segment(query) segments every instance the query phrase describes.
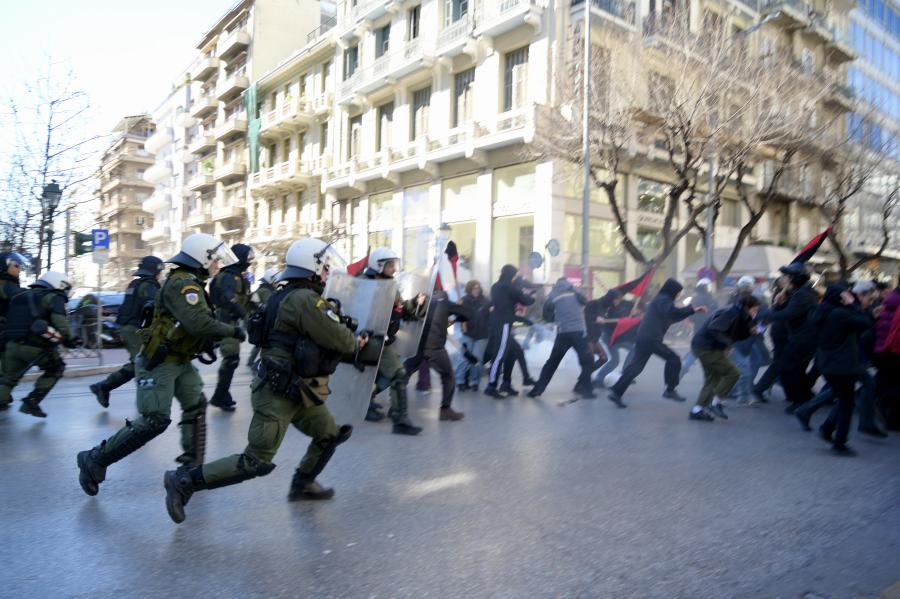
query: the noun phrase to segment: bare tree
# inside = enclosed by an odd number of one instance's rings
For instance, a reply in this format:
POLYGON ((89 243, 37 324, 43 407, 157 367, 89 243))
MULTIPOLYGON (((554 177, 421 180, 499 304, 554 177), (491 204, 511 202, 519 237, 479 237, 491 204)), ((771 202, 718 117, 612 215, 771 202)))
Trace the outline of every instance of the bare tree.
POLYGON ((55 218, 78 201, 72 198, 82 191, 95 170, 93 162, 97 151, 96 142, 103 137, 84 135, 84 129, 90 107, 86 93, 78 88, 73 73, 48 59, 46 68, 41 75, 23 85, 20 92, 6 99, 8 111, 5 126, 14 131, 14 143, 3 174, 5 185, 1 193, 0 241, 6 248, 35 255, 38 261, 48 242, 47 230, 52 230, 55 218), (67 200, 49 211, 43 209, 41 203, 44 186, 52 182, 57 182, 67 200))

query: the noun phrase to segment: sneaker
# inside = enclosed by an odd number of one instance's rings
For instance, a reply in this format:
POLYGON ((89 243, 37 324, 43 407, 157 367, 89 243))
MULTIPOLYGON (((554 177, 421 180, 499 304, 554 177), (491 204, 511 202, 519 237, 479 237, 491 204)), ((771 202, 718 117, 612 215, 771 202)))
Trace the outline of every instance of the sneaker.
POLYGON ((40 408, 38 403, 28 399, 24 399, 19 409, 19 412, 31 415, 35 417, 42 418, 46 418, 47 414, 40 408))
POLYGON ((728 420, 728 417, 724 410, 724 407, 720 404, 711 404, 708 409, 713 414, 718 417, 724 419, 728 420))
POLYGON ((109 408, 109 390, 101 383, 97 383, 90 385, 89 390, 94 394, 97 401, 103 408, 109 408))
POLYGON ((450 406, 445 408, 441 408, 439 414, 439 421, 458 421, 464 419, 464 413, 453 410, 450 406))
POLYGON ((484 390, 484 394, 488 396, 492 397, 497 400, 502 400, 506 398, 504 395, 499 392, 495 386, 488 385, 484 390))
POLYGON ((499 388, 499 392, 507 394, 507 396, 512 396, 514 397, 519 395, 519 391, 515 389, 510 385, 504 384, 499 388))
POLYGON ((663 391, 662 397, 666 399, 670 399, 677 402, 685 402, 686 398, 678 394, 677 390, 671 389, 673 390, 668 390, 663 391))
POLYGON ((836 444, 832 446, 831 450, 834 455, 845 457, 854 457, 858 455, 856 451, 849 447, 845 445, 838 445, 836 444))
POLYGON ((619 408, 625 408, 627 407, 622 400, 621 396, 614 391, 610 391, 607 396, 607 399, 613 403, 619 408))
POLYGON ((415 436, 419 434, 423 429, 412 424, 408 422, 394 422, 392 430, 393 434, 406 435, 411 436, 415 436))
POLYGON ((534 399, 538 398, 543 394, 535 389, 532 389, 526 393, 527 397, 534 399))
POLYGON ((689 414, 689 419, 692 420, 711 422, 716 419, 705 409, 698 412, 691 411, 689 414))
POLYGON ((810 425, 810 417, 803 412, 798 411, 794 413, 795 418, 799 421, 804 431, 810 432, 812 429, 810 425))

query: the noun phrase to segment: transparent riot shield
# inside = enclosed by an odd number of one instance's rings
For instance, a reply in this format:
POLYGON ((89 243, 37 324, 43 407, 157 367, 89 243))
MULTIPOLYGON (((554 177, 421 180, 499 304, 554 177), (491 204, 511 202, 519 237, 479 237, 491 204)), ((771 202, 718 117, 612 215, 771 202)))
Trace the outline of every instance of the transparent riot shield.
POLYGON ((399 289, 401 297, 404 301, 414 299, 420 292, 426 296, 425 305, 425 314, 421 319, 409 320, 404 320, 394 342, 391 346, 401 359, 405 360, 417 354, 424 329, 431 298, 433 292, 438 271, 436 267, 427 272, 403 272, 395 276, 399 289))
POLYGON ((359 323, 357 331, 369 331, 370 341, 355 364, 341 363, 330 379, 331 394, 327 404, 338 424, 356 424, 363 420, 366 413, 377 374, 378 365, 396 294, 396 282, 388 279, 378 280, 354 277, 345 273, 334 273, 329 276, 324 294, 325 298, 339 300, 342 312, 357 319, 359 323))

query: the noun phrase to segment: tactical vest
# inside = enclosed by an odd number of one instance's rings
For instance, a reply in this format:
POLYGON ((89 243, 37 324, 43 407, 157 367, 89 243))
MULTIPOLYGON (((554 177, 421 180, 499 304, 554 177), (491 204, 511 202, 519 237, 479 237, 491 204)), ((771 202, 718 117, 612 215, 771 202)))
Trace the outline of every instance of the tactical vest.
POLYGON ((235 284, 235 298, 244 310, 247 310, 249 301, 249 284, 243 277, 241 273, 236 273, 230 270, 223 269, 210 283, 210 296, 213 301, 212 305, 216 307, 216 316, 220 321, 231 322, 237 318, 231 313, 226 313, 226 310, 220 309, 221 299, 220 295, 223 293, 221 289, 221 279, 226 276, 234 278, 235 284))
POLYGON ((7 315, 12 298, 21 292, 18 279, 8 274, 0 274, 0 322, 4 321, 7 315))
POLYGON ((142 285, 151 285, 154 290, 154 294, 160 288, 155 279, 151 277, 142 277, 132 281, 128 286, 125 293, 125 298, 119 310, 116 320, 116 324, 123 326, 128 325, 135 326, 139 326, 141 321, 143 308, 143 301, 139 299, 142 285))
POLYGON ((64 292, 43 288, 27 289, 14 297, 10 304, 7 314, 7 326, 4 333, 4 337, 9 340, 24 341, 30 344, 41 345, 49 345, 50 342, 33 333, 31 329, 32 323, 37 320, 43 320, 49 323, 52 315, 52 302, 47 301, 49 295, 57 294, 65 298, 64 292))
MULTIPOLYGON (((202 283, 191 274, 185 271, 176 270, 170 275, 162 289, 157 294, 158 300, 155 304, 152 322, 147 333, 144 355, 149 358, 154 356, 163 344, 168 347, 166 354, 171 358, 189 361, 196 354, 202 350, 206 343, 205 339, 199 339, 190 335, 181 324, 167 308, 165 304, 165 298, 167 286, 183 279, 188 278, 196 282, 202 290, 202 283)), ((203 292, 208 305, 209 298, 204 290, 203 292)))

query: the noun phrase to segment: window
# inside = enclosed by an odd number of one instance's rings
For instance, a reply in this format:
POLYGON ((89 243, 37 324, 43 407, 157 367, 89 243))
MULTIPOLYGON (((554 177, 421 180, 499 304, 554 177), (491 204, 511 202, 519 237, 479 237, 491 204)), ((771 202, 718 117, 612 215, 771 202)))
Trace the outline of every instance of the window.
MULTIPOLYGON (((589 255, 610 257, 622 254, 622 242, 616 225, 613 221, 592 217, 589 220, 589 255)), ((563 251, 580 257, 582 245, 582 216, 578 214, 566 214, 564 220, 563 251)))
POLYGON ((662 214, 665 210, 667 204, 668 190, 666 186, 658 182, 641 178, 638 183, 638 210, 642 211, 662 214))
POLYGON ((444 0, 444 28, 458 21, 468 13, 468 0, 444 0))
POLYGON ((421 5, 418 5, 408 10, 407 15, 407 41, 419 38, 421 5))
POLYGON ((527 74, 528 48, 527 46, 509 53, 505 57, 504 80, 504 99, 503 110, 508 111, 518 108, 524 105, 527 95, 527 74))
POLYGON ((393 102, 379 106, 377 110, 376 133, 376 152, 386 148, 390 148, 392 141, 393 116, 394 106, 393 102))
POLYGON ((347 156, 348 160, 351 159, 358 158, 360 154, 361 138, 362 114, 349 118, 349 129, 348 133, 349 137, 348 141, 347 156))
POLYGON ((376 30, 376 42, 375 55, 376 59, 381 57, 388 52, 389 48, 390 29, 390 25, 389 23, 376 30))
POLYGON ((453 117, 453 127, 457 126, 462 122, 466 122, 472 118, 472 107, 474 91, 474 83, 475 69, 472 68, 455 75, 453 117))
POLYGON ((346 80, 354 74, 358 66, 358 44, 347 48, 344 52, 344 68, 343 79, 346 80))
POLYGON ((410 141, 414 141, 421 136, 427 135, 428 129, 428 121, 430 105, 431 86, 414 92, 410 127, 410 141))
POLYGON ((320 154, 325 154, 328 148, 328 123, 326 122, 320 125, 320 154))
POLYGON ((144 226, 146 221, 144 216, 136 216, 135 219, 135 224, 138 226, 144 226))
POLYGON ((324 93, 328 88, 327 82, 328 74, 330 70, 332 65, 331 61, 327 61, 321 66, 320 89, 320 93, 324 93))

